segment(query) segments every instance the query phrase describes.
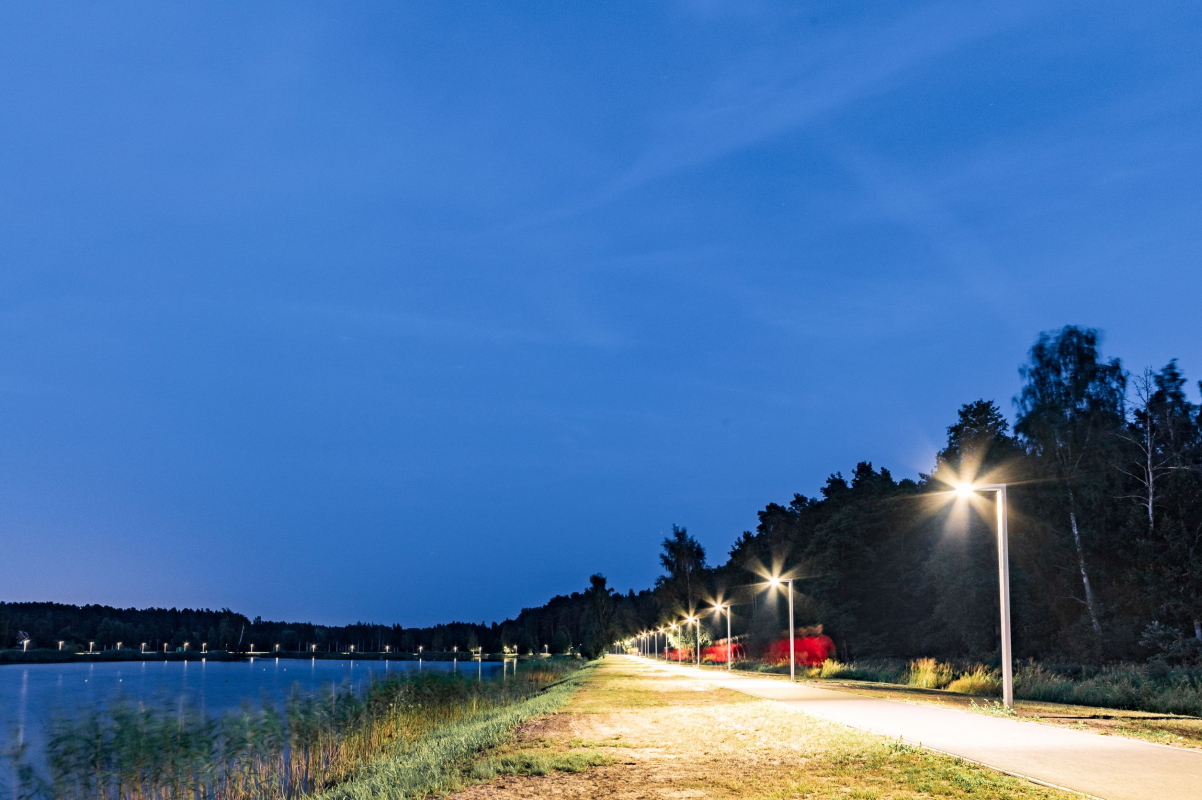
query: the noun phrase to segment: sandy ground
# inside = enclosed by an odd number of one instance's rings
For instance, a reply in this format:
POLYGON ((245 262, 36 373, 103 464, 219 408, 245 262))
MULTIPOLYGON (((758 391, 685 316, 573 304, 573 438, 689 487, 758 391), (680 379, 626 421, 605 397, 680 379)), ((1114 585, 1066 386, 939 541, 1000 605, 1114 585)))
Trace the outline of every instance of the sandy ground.
POLYGON ((543 776, 504 776, 459 793, 454 798, 700 798, 899 798, 954 797, 991 798, 1070 796, 945 757, 931 754, 792 711, 778 703, 753 698, 692 679, 656 674, 641 665, 607 660, 563 712, 524 725, 509 751, 605 753, 611 762, 579 772, 556 772, 543 776))

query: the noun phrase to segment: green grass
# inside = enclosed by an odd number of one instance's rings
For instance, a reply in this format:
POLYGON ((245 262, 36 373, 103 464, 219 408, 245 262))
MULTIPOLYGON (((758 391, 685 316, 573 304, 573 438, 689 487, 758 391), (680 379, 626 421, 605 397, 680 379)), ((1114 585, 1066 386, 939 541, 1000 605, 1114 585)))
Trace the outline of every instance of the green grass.
POLYGON ((542 776, 557 771, 573 773, 583 772, 593 767, 607 765, 613 763, 614 759, 605 753, 591 752, 555 752, 543 753, 527 750, 486 758, 473 765, 469 773, 472 780, 485 781, 490 780, 499 775, 529 775, 542 776))
MULTIPOLYGON (((468 783, 521 766, 502 757, 486 759, 473 767, 472 762, 479 754, 509 742, 516 728, 528 720, 557 710, 565 703, 592 669, 586 667, 550 687, 542 693, 513 705, 483 711, 464 720, 441 726, 403 747, 393 755, 370 764, 352 778, 319 795, 320 800, 401 800, 454 791, 468 783)), ((549 771, 570 763, 549 758, 541 764, 549 771)))

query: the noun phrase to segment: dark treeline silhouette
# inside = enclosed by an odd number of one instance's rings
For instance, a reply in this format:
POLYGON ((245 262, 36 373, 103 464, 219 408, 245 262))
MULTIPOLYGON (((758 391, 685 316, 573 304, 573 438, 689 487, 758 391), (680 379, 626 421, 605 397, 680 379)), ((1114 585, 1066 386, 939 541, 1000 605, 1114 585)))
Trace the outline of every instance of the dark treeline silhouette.
POLYGON ((334 627, 252 620, 230 611, 132 610, 37 603, 0 604, 0 643, 9 648, 23 630, 42 648, 57 642, 167 646, 207 641, 210 649, 268 649, 332 651, 444 651, 469 649, 601 653, 621 638, 702 613, 706 640, 725 636, 725 622, 708 612, 714 601, 732 603, 732 629, 750 654, 782 635, 783 596, 765 591, 764 577, 773 573, 796 579, 796 626, 823 625, 844 658, 883 656, 996 657, 998 634, 997 560, 992 495, 953 503, 950 486, 965 479, 1009 484, 1011 591, 1016 657, 1085 662, 1157 657, 1195 662, 1202 653, 1202 415, 1186 395, 1186 381, 1175 362, 1133 375, 1100 353, 1098 332, 1071 326, 1039 337, 1021 371, 1012 429, 996 402, 978 399, 961 407, 930 474, 900 479, 866 461, 828 478, 815 497, 800 495, 760 510, 758 527, 737 537, 724 563, 710 565, 704 549, 684 528, 674 526, 662 546, 663 575, 652 588, 620 595, 596 574, 587 590, 559 597, 499 624, 454 623, 421 629, 363 624, 334 627))

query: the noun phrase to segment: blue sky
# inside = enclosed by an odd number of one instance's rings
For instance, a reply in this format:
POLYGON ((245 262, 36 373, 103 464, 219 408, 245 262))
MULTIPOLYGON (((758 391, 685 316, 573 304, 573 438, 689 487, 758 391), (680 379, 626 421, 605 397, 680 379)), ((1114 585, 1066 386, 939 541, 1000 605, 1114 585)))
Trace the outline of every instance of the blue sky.
POLYGON ((0 518, 5 598, 231 608, 271 618, 422 623, 502 618, 605 573, 621 589, 651 584, 659 542, 673 523, 687 525, 719 560, 764 504, 815 491, 827 474, 866 459, 906 476, 927 468, 959 405, 984 396, 1011 410, 1018 368, 1037 332, 1072 322, 1105 330, 1105 348, 1134 370, 1177 357, 1192 382, 1202 377, 1197 308, 1202 293, 1201 10, 1195 3, 938 4, 772 3, 546 3, 9 4, 0 10, 0 518))

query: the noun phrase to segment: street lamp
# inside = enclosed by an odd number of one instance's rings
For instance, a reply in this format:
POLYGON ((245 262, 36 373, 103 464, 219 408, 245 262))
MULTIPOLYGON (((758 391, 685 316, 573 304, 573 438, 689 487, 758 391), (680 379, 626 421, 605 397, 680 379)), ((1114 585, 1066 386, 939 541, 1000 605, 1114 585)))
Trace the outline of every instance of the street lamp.
MULTIPOLYGON (((656 648, 656 657, 658 660, 658 645, 659 639, 664 633, 664 628, 660 627, 657 631, 656 648)), ((666 639, 665 644, 666 646, 666 639)))
POLYGON ((700 668, 700 643, 699 618, 691 616, 686 619, 686 623, 693 624, 696 626, 696 639, 695 656, 696 666, 700 668))
POLYGON ((141 643, 141 649, 140 654, 145 654, 145 649, 147 644, 148 643, 145 642, 141 643))
POLYGON ((58 650, 62 650, 64 644, 64 640, 59 640, 58 643, 58 650))
POLYGON ((731 606, 728 604, 720 604, 715 604, 714 612, 720 614, 725 611, 727 619, 727 665, 728 673, 731 669, 732 655, 731 622, 731 606))
MULTIPOLYGON (((676 650, 677 654, 678 666, 681 662, 681 657, 680 638, 678 637, 677 645, 676 650)), ((673 623, 669 626, 671 630, 675 631, 678 629, 679 625, 675 623, 673 623)))
POLYGON ((954 488, 959 497, 967 499, 972 497, 978 492, 994 492, 996 496, 997 522, 997 543, 1001 628, 1001 654, 1003 681, 1003 702, 1006 708, 1013 709, 1013 671, 1011 641, 1008 553, 1007 484, 981 484, 961 483, 954 488))
POLYGON ((89 648, 88 652, 89 654, 93 653, 93 647, 94 643, 93 641, 89 641, 89 648))
POLYGON ((207 654, 207 642, 202 642, 202 654, 207 654))
POLYGON ((789 611, 789 630, 790 652, 790 680, 795 681, 795 641, 793 587, 793 578, 783 580, 777 577, 771 577, 769 580, 769 586, 774 587, 780 587, 783 583, 787 583, 788 589, 789 611))
POLYGON ((119 651, 121 648, 123 643, 119 641, 116 643, 116 647, 115 649, 119 651))

